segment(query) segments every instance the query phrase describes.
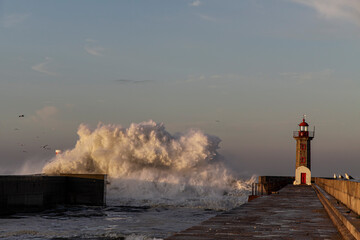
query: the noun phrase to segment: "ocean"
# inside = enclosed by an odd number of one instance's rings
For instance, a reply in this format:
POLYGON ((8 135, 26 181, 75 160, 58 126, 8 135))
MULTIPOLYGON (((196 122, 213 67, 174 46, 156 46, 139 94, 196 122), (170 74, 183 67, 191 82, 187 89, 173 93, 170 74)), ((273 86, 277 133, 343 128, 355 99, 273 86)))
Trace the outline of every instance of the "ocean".
POLYGON ((0 218, 0 238, 7 239, 149 239, 162 239, 184 229, 197 224, 211 217, 238 206, 246 202, 251 189, 251 183, 255 182, 255 176, 248 179, 240 176, 226 165, 226 160, 218 153, 219 145, 221 141, 218 137, 206 134, 197 129, 190 129, 185 132, 172 134, 166 131, 164 124, 150 120, 146 122, 133 123, 127 128, 113 124, 99 124, 94 130, 84 124, 79 125, 78 134, 79 138, 73 149, 64 150, 48 161, 41 169, 41 173, 54 175, 61 173, 91 174, 96 173, 107 174, 106 207, 70 206, 62 206, 38 213, 30 214, 17 214, 7 217, 0 218))
POLYGON ((77 206, 61 206, 37 213, 20 213, 0 218, 0 239, 18 240, 27 239, 45 240, 80 239, 92 239, 96 240, 115 239, 138 240, 163 239, 177 232, 197 224, 209 218, 246 202, 248 194, 250 193, 250 183, 249 181, 242 191, 213 198, 208 197, 189 198, 179 201, 168 199, 131 199, 127 198, 111 199, 107 199, 107 205, 103 207, 77 206))

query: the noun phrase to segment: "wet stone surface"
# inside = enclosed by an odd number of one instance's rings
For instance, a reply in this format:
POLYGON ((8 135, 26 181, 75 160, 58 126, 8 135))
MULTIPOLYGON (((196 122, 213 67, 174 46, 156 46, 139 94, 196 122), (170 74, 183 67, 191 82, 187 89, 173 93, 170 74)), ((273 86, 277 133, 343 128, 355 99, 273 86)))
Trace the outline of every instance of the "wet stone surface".
POLYGON ((196 240, 209 239, 225 240, 232 239, 294 239, 298 240, 307 239, 343 239, 331 221, 313 189, 309 186, 298 186, 288 185, 277 194, 261 197, 232 210, 204 221, 200 225, 191 227, 166 239, 169 240, 187 240, 198 239, 196 240))

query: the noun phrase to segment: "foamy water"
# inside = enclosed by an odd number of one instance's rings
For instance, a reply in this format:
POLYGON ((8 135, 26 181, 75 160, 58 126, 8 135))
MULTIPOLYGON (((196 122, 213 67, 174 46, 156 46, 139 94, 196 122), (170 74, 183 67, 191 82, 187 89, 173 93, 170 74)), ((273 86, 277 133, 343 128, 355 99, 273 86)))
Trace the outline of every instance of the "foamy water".
POLYGON ((162 239, 199 223, 222 212, 226 209, 220 210, 219 206, 226 206, 230 208, 238 206, 246 202, 249 191, 244 190, 236 195, 227 195, 217 198, 211 198, 203 199, 202 197, 182 199, 181 203, 168 199, 134 199, 128 198, 108 199, 106 207, 72 206, 58 206, 57 208, 34 214, 17 214, 10 216, 0 218, 0 238, 12 240, 19 239, 95 239, 103 240, 108 239, 162 239), (217 209, 211 209, 213 205, 217 209))
POLYGON ((128 198, 139 204, 144 200, 161 204, 166 204, 170 202, 180 205, 203 206, 207 204, 209 208, 218 209, 226 209, 233 204, 226 202, 219 204, 224 195, 230 195, 248 188, 248 184, 234 177, 230 170, 226 168, 221 157, 217 151, 221 140, 217 137, 208 135, 199 130, 191 129, 183 133, 172 134, 166 131, 164 124, 151 121, 131 124, 127 129, 117 125, 107 125, 99 124, 96 129, 92 130, 82 123, 78 130, 79 139, 74 147, 57 156, 43 168, 43 172, 48 174, 65 173, 101 173, 108 174, 110 185, 107 192, 109 199, 128 198), (190 204, 188 199, 200 199, 190 204))
POLYGON ((117 198, 112 197, 107 199, 107 206, 103 207, 79 206, 58 206, 57 208, 33 214, 17 214, 10 216, 0 218, 0 238, 12 240, 23 239, 36 239, 41 240, 58 239, 95 239, 99 240, 112 239, 137 239, 141 240, 158 239, 163 239, 175 233, 195 225, 211 217, 221 213, 228 209, 241 205, 246 201, 250 191, 244 188, 243 190, 232 194, 229 193, 220 197, 198 196, 186 198, 184 197, 178 200, 165 198, 138 198, 134 199, 126 196, 117 198))
POLYGON ((120 239, 162 239, 170 235, 175 232, 182 230, 200 222, 218 213, 217 211, 186 208, 157 206, 159 207, 136 207, 114 206, 109 206, 102 209, 98 208, 82 207, 61 208, 39 214, 33 215, 18 214, 9 218, 0 218, 0 239, 20 239, 120 239))
POLYGON ((232 208, 239 206, 245 202, 251 189, 251 183, 255 181, 254 177, 250 179, 240 179, 225 167, 222 157, 218 153, 220 139, 206 134, 199 130, 191 129, 183 133, 170 134, 162 124, 151 121, 131 124, 128 128, 124 128, 119 125, 106 125, 100 124, 93 130, 83 124, 78 129, 79 138, 74 148, 65 151, 54 158, 44 166, 43 172, 48 174, 67 173, 101 173, 108 174, 107 197, 107 207, 63 206, 36 214, 19 214, 0 220, 0 238, 13 239, 162 239, 172 234, 204 221, 210 217, 232 208))

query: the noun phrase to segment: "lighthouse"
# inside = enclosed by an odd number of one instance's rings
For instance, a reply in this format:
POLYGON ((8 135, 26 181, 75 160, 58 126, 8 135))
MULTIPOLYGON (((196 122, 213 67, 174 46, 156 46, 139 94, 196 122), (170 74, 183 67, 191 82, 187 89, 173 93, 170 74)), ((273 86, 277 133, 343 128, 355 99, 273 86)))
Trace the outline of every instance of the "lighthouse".
POLYGON ((305 114, 302 121, 299 125, 299 129, 293 132, 293 137, 296 141, 296 159, 295 174, 295 178, 294 185, 311 185, 311 141, 314 137, 314 131, 308 131, 309 126, 305 119, 305 114))

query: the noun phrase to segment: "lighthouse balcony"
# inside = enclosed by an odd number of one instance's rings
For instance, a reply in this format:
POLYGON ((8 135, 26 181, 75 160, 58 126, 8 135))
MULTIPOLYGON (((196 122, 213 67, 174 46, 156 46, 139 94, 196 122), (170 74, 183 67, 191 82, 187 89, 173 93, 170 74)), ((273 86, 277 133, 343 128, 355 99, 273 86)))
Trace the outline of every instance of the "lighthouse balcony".
POLYGON ((308 131, 304 132, 298 131, 293 131, 293 137, 307 137, 314 138, 314 133, 316 132, 312 131, 308 131))

